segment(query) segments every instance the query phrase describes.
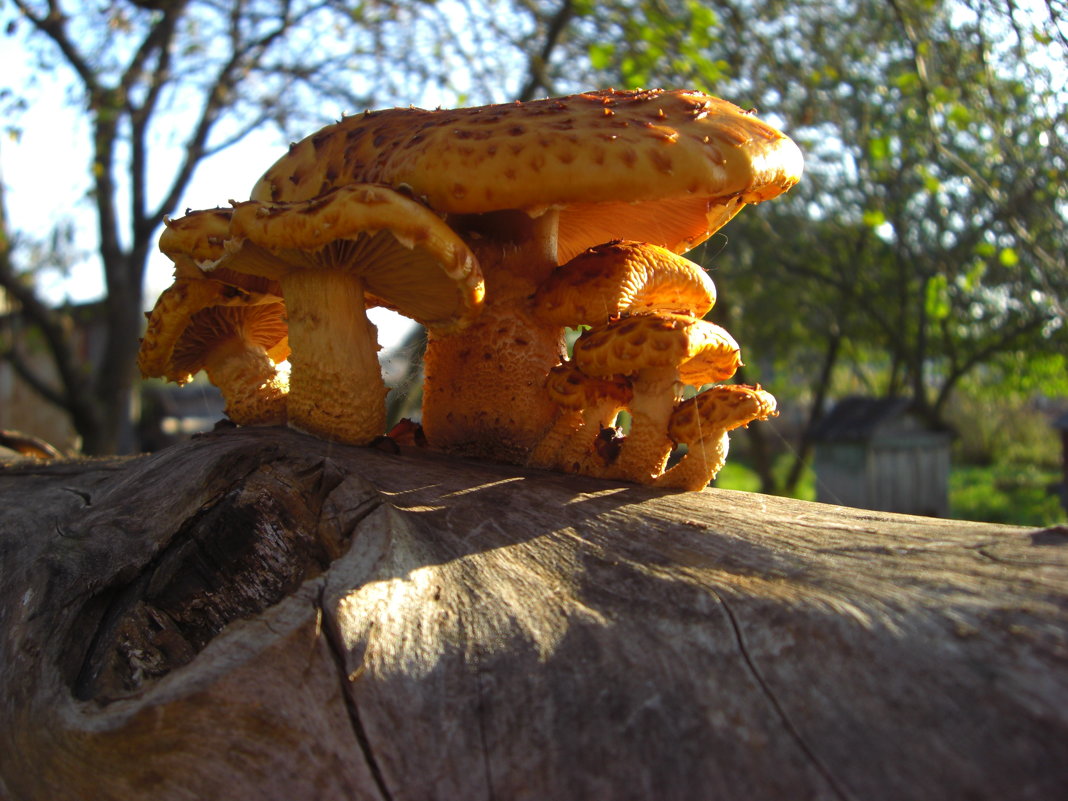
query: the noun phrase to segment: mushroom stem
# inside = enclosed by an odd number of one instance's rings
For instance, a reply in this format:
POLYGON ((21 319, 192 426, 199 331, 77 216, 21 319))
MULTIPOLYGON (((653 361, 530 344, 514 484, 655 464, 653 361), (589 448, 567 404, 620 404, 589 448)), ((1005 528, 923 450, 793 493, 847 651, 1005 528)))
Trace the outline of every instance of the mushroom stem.
POLYGON ((287 376, 279 371, 262 346, 238 334, 214 348, 205 356, 204 369, 212 383, 221 389, 226 402, 225 413, 237 425, 271 425, 284 423, 286 418, 286 396, 288 389, 287 376))
POLYGON ((581 442, 585 445, 583 434, 587 433, 584 411, 577 409, 565 409, 560 411, 556 420, 533 449, 528 460, 528 465, 549 469, 565 469, 568 462, 564 455, 574 443, 581 442))
POLYGON ((456 219, 452 221, 466 237, 481 266, 487 288, 482 314, 470 325, 458 333, 429 332, 424 364, 425 377, 422 424, 431 447, 462 455, 495 459, 520 464, 525 463, 536 443, 554 423, 558 410, 542 390, 547 373, 565 357, 564 327, 546 324, 535 318, 531 299, 536 289, 555 268, 558 213, 550 209, 535 219, 520 211, 456 219))
POLYGON ((678 377, 676 369, 646 368, 639 371, 633 383, 633 399, 628 407, 632 420, 630 430, 622 442, 619 457, 614 467, 610 472, 613 477, 637 483, 649 484, 661 474, 673 447, 673 443, 666 433, 675 402, 675 393, 678 377))
POLYGON ((777 415, 775 398, 759 386, 735 385, 718 385, 680 404, 673 413, 668 428, 668 434, 674 441, 688 443, 688 451, 679 462, 656 480, 655 486, 696 491, 703 489, 718 473, 725 463, 728 447, 728 432, 756 420, 763 420, 777 415))
POLYGON ((378 360, 376 330, 366 317, 363 280, 344 270, 293 270, 282 277, 281 282, 287 309, 292 368, 288 401, 289 425, 319 436, 352 444, 365 444, 384 433, 386 420, 384 400, 387 392, 378 360))
POLYGON ((587 475, 602 476, 606 471, 604 460, 598 457, 594 446, 603 429, 611 427, 618 413, 623 406, 612 400, 607 400, 582 411, 582 422, 561 453, 559 461, 565 471, 587 475))
POLYGON ((729 435, 724 429, 718 429, 688 445, 688 451, 677 464, 658 478, 653 484, 658 487, 698 491, 703 489, 715 478, 726 462, 729 445, 729 435))

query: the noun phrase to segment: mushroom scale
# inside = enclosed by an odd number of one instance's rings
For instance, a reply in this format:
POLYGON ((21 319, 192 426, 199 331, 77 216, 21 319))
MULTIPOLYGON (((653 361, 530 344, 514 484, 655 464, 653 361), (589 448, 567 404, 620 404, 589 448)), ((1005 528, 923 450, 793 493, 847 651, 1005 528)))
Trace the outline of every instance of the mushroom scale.
POLYGON ((368 304, 385 305, 420 322, 433 331, 459 328, 479 311, 483 294, 481 274, 469 248, 434 214, 418 202, 386 187, 352 184, 306 202, 282 203, 243 202, 234 206, 227 256, 218 263, 223 268, 260 275, 279 281, 288 312, 292 367, 288 405, 289 424, 325 438, 352 444, 365 444, 384 433, 386 391, 377 357, 377 334, 364 313, 368 304))

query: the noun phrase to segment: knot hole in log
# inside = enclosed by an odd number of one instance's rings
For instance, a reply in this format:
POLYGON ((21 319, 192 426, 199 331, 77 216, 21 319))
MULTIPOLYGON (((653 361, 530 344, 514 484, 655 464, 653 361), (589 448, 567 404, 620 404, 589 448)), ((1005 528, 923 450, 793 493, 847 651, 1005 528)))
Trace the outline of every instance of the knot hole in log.
POLYGON ((328 457, 299 470, 281 470, 270 463, 257 466, 251 474, 228 477, 230 483, 184 523, 134 579, 112 584, 86 605, 72 628, 75 637, 84 637, 84 645, 70 649, 71 664, 67 666, 75 698, 106 704, 139 693, 146 681, 155 680, 188 663, 231 621, 252 617, 293 593, 303 582, 325 571, 348 547, 355 524, 381 503, 378 492, 360 478, 343 475, 328 457), (338 493, 349 514, 339 515, 338 493))

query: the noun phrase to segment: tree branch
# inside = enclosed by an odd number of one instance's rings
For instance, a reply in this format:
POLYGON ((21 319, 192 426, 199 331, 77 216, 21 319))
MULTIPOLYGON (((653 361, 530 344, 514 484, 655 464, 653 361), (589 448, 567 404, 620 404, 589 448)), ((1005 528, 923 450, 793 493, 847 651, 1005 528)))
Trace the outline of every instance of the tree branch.
POLYGON ((543 45, 539 52, 531 56, 528 62, 528 78, 515 99, 522 101, 531 100, 540 86, 551 92, 552 88, 546 75, 546 67, 550 63, 553 51, 558 45, 563 34, 574 15, 574 8, 572 0, 562 0, 561 6, 549 20, 548 27, 543 45))

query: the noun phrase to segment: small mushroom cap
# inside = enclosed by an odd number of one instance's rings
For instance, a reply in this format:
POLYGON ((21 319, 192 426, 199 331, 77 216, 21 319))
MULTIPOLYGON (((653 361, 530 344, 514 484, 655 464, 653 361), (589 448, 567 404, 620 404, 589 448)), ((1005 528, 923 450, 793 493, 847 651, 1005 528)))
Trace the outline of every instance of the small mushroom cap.
POLYGON ((630 241, 615 241, 588 249, 557 269, 535 294, 535 307, 540 319, 563 326, 596 325, 623 314, 651 312, 676 312, 702 318, 714 305, 716 292, 713 282, 701 267, 665 248, 646 243, 630 241))
POLYGON ((175 278, 203 279, 209 275, 213 280, 239 287, 242 291, 281 298, 281 291, 277 283, 262 277, 234 272, 217 266, 218 260, 225 255, 225 247, 230 235, 232 209, 217 208, 191 211, 182 217, 165 219, 165 227, 160 236, 158 245, 161 252, 175 263, 175 278))
POLYGON ((676 369, 680 382, 697 386, 730 378, 741 364, 739 345, 722 327, 706 321, 679 314, 645 314, 625 317, 610 322, 605 326, 588 330, 575 342, 573 356, 574 363, 586 374, 600 377, 614 375, 634 375, 646 369, 676 369))
POLYGON ((208 267, 224 254, 224 244, 229 235, 230 209, 217 208, 192 211, 181 217, 165 220, 165 227, 159 238, 159 249, 176 264, 176 277, 198 277, 203 267, 208 267))
POLYGON ((582 410, 603 402, 610 401, 622 406, 629 403, 633 395, 629 382, 621 376, 611 376, 604 378, 589 377, 571 363, 566 362, 551 369, 546 380, 546 389, 551 401, 564 408, 574 410, 582 410))
POLYGON ((213 348, 239 335, 246 341, 261 346, 276 365, 288 356, 288 332, 284 306, 281 302, 249 306, 212 306, 195 313, 175 346, 165 377, 169 380, 184 383, 205 366, 206 358, 213 348))
POLYGON ((460 325, 479 311, 485 291, 477 260, 463 241, 439 217, 415 200, 383 186, 359 184, 339 188, 309 201, 288 203, 245 202, 234 205, 228 256, 220 261, 220 266, 279 279, 293 270, 342 270, 359 275, 366 286, 369 304, 386 306, 431 328, 448 328, 460 325))
POLYGON ((363 181, 408 187, 437 211, 460 214, 519 209, 536 218, 549 209, 560 209, 558 257, 561 264, 594 244, 622 238, 651 242, 681 253, 697 245, 728 221, 744 204, 765 201, 789 189, 801 176, 803 160, 799 148, 785 135, 729 102, 694 91, 626 91, 604 90, 536 101, 449 110, 391 109, 345 118, 294 145, 255 185, 251 198, 263 201, 305 201, 339 186, 363 181))
MULTIPOLYGON (((280 296, 247 291, 241 287, 204 277, 197 268, 197 278, 177 278, 172 286, 162 292, 148 316, 147 327, 138 352, 138 365, 143 377, 161 377, 184 384, 201 368, 190 369, 173 364, 175 351, 198 315, 206 310, 227 308, 242 309, 264 305, 281 308, 280 296)), ((275 363, 283 360, 289 355, 284 325, 282 321, 282 337, 263 345, 275 363)), ((202 316, 198 323, 211 318, 202 316)))
POLYGON ((674 442, 694 443, 704 438, 719 437, 723 433, 745 425, 755 420, 762 420, 778 415, 776 398, 759 386, 737 385, 719 385, 711 388, 678 405, 669 421, 668 434, 674 442))

